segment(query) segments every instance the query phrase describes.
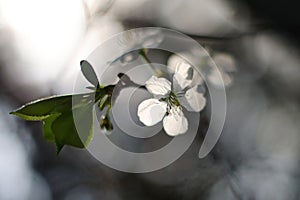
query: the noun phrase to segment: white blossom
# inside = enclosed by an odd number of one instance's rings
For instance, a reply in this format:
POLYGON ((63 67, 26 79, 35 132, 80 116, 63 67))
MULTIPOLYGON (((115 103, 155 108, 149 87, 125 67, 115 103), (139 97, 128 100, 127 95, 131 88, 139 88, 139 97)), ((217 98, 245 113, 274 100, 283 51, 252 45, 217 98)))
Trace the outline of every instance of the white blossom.
POLYGON ((152 126, 163 120, 163 125, 164 129, 168 135, 173 136, 185 133, 188 129, 188 122, 182 110, 182 106, 189 111, 196 112, 200 112, 204 107, 206 103, 206 100, 203 93, 199 88, 202 83, 202 79, 194 79, 192 66, 187 63, 183 62, 174 67, 173 84, 165 78, 160 78, 153 76, 147 81, 145 85, 148 91, 153 94, 154 98, 147 99, 140 103, 137 114, 141 122, 147 126, 152 126))
POLYGON ((224 53, 217 53, 212 57, 214 61, 218 68, 219 69, 213 69, 209 75, 208 78, 209 81, 217 87, 221 87, 222 85, 221 79, 219 78, 221 74, 221 76, 223 80, 224 86, 229 86, 232 84, 233 80, 231 73, 235 72, 236 71, 235 62, 232 56, 228 54, 224 53))
MULTIPOLYGON (((216 87, 222 87, 222 81, 224 84, 224 86, 229 86, 233 83, 232 73, 236 71, 235 61, 233 57, 229 54, 225 53, 215 53, 212 57, 212 59, 215 63, 217 67, 209 67, 210 70, 207 73, 207 81, 212 84, 216 87)), ((212 63, 207 61, 208 56, 198 56, 194 55, 193 51, 189 52, 182 52, 181 55, 188 59, 186 60, 182 57, 176 54, 171 55, 169 59, 168 60, 168 71, 171 73, 175 73, 176 69, 178 65, 179 64, 183 62, 187 62, 187 60, 191 60, 193 62, 197 65, 201 66, 202 64, 200 63, 205 63, 207 64, 212 63)), ((202 80, 198 73, 194 73, 194 74, 193 80, 198 80, 196 79, 202 80)))
POLYGON ((133 61, 136 60, 139 54, 140 49, 145 48, 143 49, 155 48, 159 46, 163 40, 163 35, 160 30, 153 29, 151 28, 147 28, 149 29, 144 29, 130 30, 123 33, 120 37, 118 42, 121 49, 123 49, 123 54, 120 58, 121 63, 128 63, 133 61))

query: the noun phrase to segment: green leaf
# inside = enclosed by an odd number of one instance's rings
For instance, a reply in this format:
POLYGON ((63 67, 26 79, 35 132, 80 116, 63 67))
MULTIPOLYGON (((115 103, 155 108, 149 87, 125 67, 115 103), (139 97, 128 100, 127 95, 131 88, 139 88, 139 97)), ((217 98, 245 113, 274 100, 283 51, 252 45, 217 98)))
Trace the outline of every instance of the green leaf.
POLYGON ((10 113, 20 117, 26 120, 31 120, 36 121, 43 120, 49 117, 51 116, 49 115, 61 113, 71 110, 74 106, 73 105, 77 104, 77 106, 81 106, 81 104, 85 104, 89 102, 92 98, 95 93, 85 93, 83 94, 70 95, 60 96, 54 96, 46 98, 39 99, 35 101, 29 103, 10 113))
POLYGON ((58 154, 65 145, 69 145, 80 148, 83 148, 87 146, 93 137, 93 107, 96 102, 100 101, 102 111, 105 106, 110 104, 111 99, 110 97, 116 85, 100 86, 95 72, 91 65, 86 61, 82 60, 80 64, 82 72, 85 77, 94 87, 86 87, 94 92, 72 95, 54 96, 40 99, 26 104, 14 111, 9 112, 26 120, 43 121, 43 135, 46 140, 55 143, 57 148, 57 152, 58 154))
POLYGON ((57 119, 59 115, 62 115, 60 114, 54 114, 50 116, 44 120, 43 121, 43 134, 44 138, 48 141, 56 143, 55 142, 55 136, 52 130, 52 127, 53 121, 57 119))
POLYGON ((57 148, 57 152, 58 154, 64 145, 69 145, 80 148, 83 148, 87 146, 91 140, 93 136, 93 103, 80 107, 79 107, 71 111, 66 112, 60 115, 53 121, 52 126, 52 130, 55 137, 55 141, 57 148), (79 135, 80 132, 80 137, 79 135))
POLYGON ((86 79, 93 85, 97 88, 99 86, 99 82, 96 74, 93 68, 88 61, 84 60, 83 60, 80 62, 81 70, 86 79))

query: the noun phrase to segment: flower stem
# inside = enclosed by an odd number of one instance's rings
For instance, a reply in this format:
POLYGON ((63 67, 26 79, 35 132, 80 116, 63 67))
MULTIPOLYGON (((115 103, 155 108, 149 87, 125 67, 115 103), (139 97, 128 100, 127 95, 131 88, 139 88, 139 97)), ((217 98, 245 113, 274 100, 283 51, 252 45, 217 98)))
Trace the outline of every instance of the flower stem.
POLYGON ((142 58, 149 66, 157 77, 161 77, 163 74, 161 70, 155 68, 150 60, 147 56, 146 53, 146 48, 145 50, 144 48, 140 50, 139 53, 139 54, 142 58))

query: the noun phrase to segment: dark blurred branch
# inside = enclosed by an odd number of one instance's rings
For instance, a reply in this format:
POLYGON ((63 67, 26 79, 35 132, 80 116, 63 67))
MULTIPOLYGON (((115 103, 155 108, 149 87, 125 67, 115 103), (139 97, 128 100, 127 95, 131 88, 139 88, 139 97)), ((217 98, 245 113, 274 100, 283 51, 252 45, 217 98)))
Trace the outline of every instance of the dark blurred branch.
MULTIPOLYGON (((199 35, 184 33, 183 31, 183 33, 192 38, 198 42, 202 44, 220 44, 234 40, 239 39, 242 37, 250 35, 256 34, 258 30, 262 31, 268 29, 266 26, 259 26, 259 27, 249 31, 237 33, 230 34, 222 36, 199 35)), ((122 22, 126 29, 130 29, 144 27, 156 27, 158 26, 154 24, 144 20, 139 20, 133 19, 135 20, 130 19, 126 19, 122 21, 122 22)), ((158 27, 170 29, 171 28, 167 27, 160 26, 158 27)))

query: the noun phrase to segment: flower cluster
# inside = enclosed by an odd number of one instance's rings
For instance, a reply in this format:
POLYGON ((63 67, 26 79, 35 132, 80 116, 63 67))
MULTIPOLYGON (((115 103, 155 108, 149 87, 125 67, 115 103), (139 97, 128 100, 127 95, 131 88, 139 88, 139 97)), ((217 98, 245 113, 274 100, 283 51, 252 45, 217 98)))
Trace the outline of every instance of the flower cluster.
POLYGON ((140 103, 138 107, 138 112, 137 114, 141 122, 147 126, 152 126, 162 121, 165 132, 170 136, 174 136, 185 133, 188 129, 188 121, 183 112, 183 106, 187 111, 194 112, 200 112, 204 108, 206 101, 202 87, 203 81, 201 77, 195 71, 191 65, 185 62, 182 62, 173 67, 168 67, 170 73, 172 73, 172 83, 165 78, 160 78, 153 75, 145 84, 147 89, 153 96, 153 98, 147 99, 140 103))
POLYGON ((172 66, 176 66, 179 63, 184 62, 188 60, 200 67, 203 72, 207 74, 207 81, 217 88, 227 87, 232 85, 233 81, 233 74, 237 71, 236 66, 235 59, 229 54, 221 52, 211 52, 212 56, 212 60, 213 60, 217 67, 218 68, 212 67, 213 63, 210 61, 210 57, 204 51, 196 53, 196 50, 192 50, 188 52, 183 52, 179 53, 184 57, 179 56, 178 54, 174 54, 169 57, 168 62, 168 67, 169 71, 174 70, 172 66), (206 65, 210 65, 209 67, 205 69, 206 65), (218 78, 220 73, 222 79, 218 78))

